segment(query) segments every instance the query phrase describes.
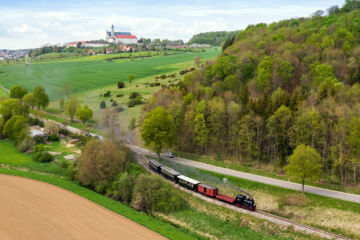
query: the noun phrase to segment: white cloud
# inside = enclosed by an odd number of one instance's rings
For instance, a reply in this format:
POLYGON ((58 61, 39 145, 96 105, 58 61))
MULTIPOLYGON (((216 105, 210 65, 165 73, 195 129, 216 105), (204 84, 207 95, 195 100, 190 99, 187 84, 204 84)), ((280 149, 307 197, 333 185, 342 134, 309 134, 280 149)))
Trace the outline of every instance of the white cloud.
MULTIPOLYGON (((269 23, 275 21, 292 17, 308 16, 317 9, 324 9, 328 6, 311 6, 302 2, 301 6, 292 2, 278 4, 272 3, 270 7, 246 1, 234 0, 213 1, 207 0, 197 0, 193 2, 183 1, 179 4, 171 2, 167 3, 147 2, 127 2, 126 4, 112 3, 107 1, 101 2, 101 6, 84 3, 80 5, 60 5, 48 9, 39 7, 29 8, 14 7, 8 8, 4 7, 0 8, 0 49, 7 48, 23 48, 38 47, 46 43, 54 44, 80 40, 90 40, 104 38, 106 29, 110 28, 111 24, 115 25, 116 31, 130 31, 139 37, 162 38, 189 40, 192 35, 202 32, 225 30, 242 30, 249 24, 255 24, 261 22, 269 23)), ((319 4, 317 2, 311 5, 319 4)))
POLYGON ((15 27, 13 28, 14 32, 21 33, 38 33, 42 32, 42 29, 30 26, 26 24, 22 24, 21 26, 17 27, 15 27))

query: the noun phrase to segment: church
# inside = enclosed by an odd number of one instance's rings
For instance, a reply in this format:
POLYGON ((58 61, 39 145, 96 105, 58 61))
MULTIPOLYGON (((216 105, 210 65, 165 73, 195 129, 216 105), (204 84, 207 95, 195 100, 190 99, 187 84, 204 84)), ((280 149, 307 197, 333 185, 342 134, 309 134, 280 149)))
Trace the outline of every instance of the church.
POLYGON ((137 37, 129 32, 115 32, 114 29, 114 25, 111 26, 111 31, 106 31, 106 39, 108 42, 112 42, 126 44, 136 44, 138 41, 137 37))

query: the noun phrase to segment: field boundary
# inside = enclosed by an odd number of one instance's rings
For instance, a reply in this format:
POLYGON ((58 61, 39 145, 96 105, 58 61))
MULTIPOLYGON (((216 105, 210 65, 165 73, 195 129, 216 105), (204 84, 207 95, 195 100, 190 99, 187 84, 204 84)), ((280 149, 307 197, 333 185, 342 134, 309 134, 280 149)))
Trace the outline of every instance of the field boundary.
POLYGON ((65 189, 74 193, 101 206, 127 218, 157 233, 170 239, 179 240, 187 239, 192 240, 198 239, 198 236, 185 230, 185 229, 178 228, 153 217, 137 211, 125 205, 120 202, 110 199, 102 195, 68 180, 59 178, 60 177, 41 174, 30 172, 24 172, 12 169, 8 169, 0 168, 0 174, 5 174, 27 178, 43 182, 65 189))

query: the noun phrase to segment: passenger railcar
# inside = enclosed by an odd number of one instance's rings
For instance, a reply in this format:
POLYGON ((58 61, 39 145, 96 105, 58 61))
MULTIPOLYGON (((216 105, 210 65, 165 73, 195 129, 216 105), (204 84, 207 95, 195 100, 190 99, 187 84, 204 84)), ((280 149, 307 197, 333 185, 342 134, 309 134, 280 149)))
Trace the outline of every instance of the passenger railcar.
POLYGON ((200 182, 196 180, 190 178, 183 175, 179 175, 178 177, 179 181, 178 183, 182 186, 183 186, 191 190, 196 191, 197 191, 197 187, 200 182))
POLYGON ((181 175, 180 173, 170 168, 165 166, 161 166, 161 174, 166 178, 167 178, 176 183, 178 183, 178 180, 179 182, 178 176, 181 175))
POLYGON ((161 171, 162 163, 161 165, 158 161, 154 160, 149 160, 149 167, 154 171, 160 174, 161 172, 161 171))

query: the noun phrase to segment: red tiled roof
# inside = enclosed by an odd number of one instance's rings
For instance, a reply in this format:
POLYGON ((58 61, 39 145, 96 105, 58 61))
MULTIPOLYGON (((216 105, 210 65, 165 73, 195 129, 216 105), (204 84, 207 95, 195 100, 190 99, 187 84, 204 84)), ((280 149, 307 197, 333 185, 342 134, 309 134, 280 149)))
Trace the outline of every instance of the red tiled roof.
POLYGON ((133 35, 117 35, 114 37, 118 38, 129 39, 137 39, 137 37, 133 35))

